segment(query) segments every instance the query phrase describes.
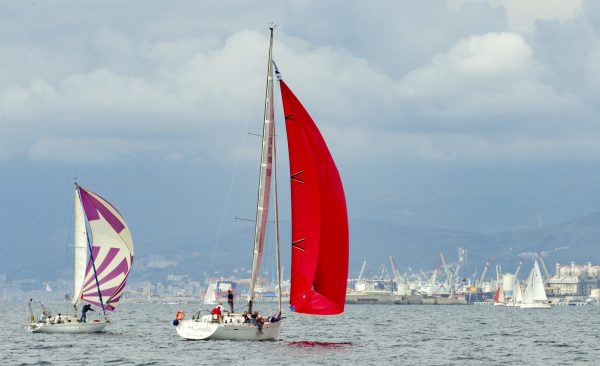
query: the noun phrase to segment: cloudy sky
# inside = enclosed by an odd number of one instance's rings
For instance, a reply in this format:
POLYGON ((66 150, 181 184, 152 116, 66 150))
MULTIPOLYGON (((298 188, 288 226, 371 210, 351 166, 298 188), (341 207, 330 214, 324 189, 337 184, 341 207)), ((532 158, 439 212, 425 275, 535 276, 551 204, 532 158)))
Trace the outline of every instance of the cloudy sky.
MULTIPOLYGON (((274 56, 285 78, 320 127, 336 160, 345 185, 351 219, 374 218, 410 225, 484 231, 533 227, 555 223, 600 210, 600 111, 600 2, 577 0, 332 1, 237 1, 0 1, 0 199, 0 237, 5 249, 12 245, 54 250, 70 238, 73 178, 115 203, 130 223, 136 240, 149 246, 167 242, 174 247, 183 242, 201 247, 241 225, 231 218, 254 216, 260 140, 254 136, 261 128, 269 21, 277 23, 274 56)), ((284 147, 286 134, 280 124, 278 134, 284 147)), ((286 172, 285 154, 281 154, 280 172, 286 172)))

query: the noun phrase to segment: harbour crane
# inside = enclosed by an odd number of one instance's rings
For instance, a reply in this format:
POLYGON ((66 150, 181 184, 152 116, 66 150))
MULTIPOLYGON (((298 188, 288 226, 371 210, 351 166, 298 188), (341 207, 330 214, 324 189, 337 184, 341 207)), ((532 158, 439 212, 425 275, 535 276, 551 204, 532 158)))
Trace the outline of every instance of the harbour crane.
POLYGON ((539 252, 538 255, 539 258, 543 268, 546 279, 544 282, 547 284, 548 283, 550 279, 550 275, 547 267, 544 260, 541 252, 539 252))
POLYGON ((518 276, 523 263, 523 257, 521 257, 518 265, 515 271, 514 277, 515 275, 515 282, 518 278, 518 276))
POLYGON ((423 282, 423 283, 427 283, 428 281, 428 277, 422 269, 420 271, 419 280, 423 282), (422 275, 422 279, 421 277, 422 275))
POLYGON ((452 294, 454 293, 453 279, 453 275, 451 271, 449 270, 442 252, 440 252, 440 256, 441 260, 447 279, 447 285, 452 294))
POLYGON ((397 294, 400 294, 400 285, 405 283, 405 280, 397 269, 395 262, 392 256, 389 256, 390 263, 392 271, 396 284, 396 288, 397 294))
POLYGON ((466 255, 466 249, 463 247, 459 247, 458 250, 458 259, 457 264, 454 270, 454 279, 459 278, 459 272, 462 265, 464 264, 466 255))
POLYGON ((357 282, 362 280, 366 266, 367 261, 364 261, 360 271, 359 275, 357 279, 357 282))
POLYGON ((490 264, 490 260, 486 261, 484 268, 481 275, 479 279, 475 284, 476 287, 482 287, 483 281, 484 279, 490 264))
POLYGON ((434 286, 436 282, 438 269, 436 267, 433 272, 430 279, 430 285, 433 286, 434 286))
POLYGON ((394 277, 397 282, 406 282, 406 280, 402 274, 398 271, 396 264, 392 256, 389 256, 390 263, 391 267, 394 277))

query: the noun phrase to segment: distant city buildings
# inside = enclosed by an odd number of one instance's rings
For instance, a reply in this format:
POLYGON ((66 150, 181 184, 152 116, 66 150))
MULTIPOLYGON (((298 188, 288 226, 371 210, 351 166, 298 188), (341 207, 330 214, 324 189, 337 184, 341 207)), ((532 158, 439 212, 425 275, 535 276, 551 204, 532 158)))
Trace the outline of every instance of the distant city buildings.
POLYGON ((578 265, 571 261, 570 265, 563 265, 556 263, 556 274, 548 280, 548 286, 549 292, 555 296, 590 296, 592 290, 600 287, 600 266, 593 266, 591 262, 586 265, 578 265))

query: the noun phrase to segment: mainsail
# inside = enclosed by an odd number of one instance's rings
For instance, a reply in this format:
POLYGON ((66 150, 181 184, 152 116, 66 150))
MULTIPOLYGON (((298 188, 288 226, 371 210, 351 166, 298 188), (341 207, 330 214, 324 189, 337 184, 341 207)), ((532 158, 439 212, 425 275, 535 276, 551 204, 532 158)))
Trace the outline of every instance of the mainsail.
POLYGON ((76 185, 75 191, 74 208, 74 289, 72 303, 76 306, 80 299, 79 295, 83 284, 86 272, 87 254, 88 250, 87 239, 88 236, 86 227, 84 214, 80 199, 78 190, 76 185))
POLYGON ((541 273, 537 260, 536 259, 534 263, 533 274, 533 287, 532 285, 533 290, 532 297, 533 301, 542 302, 548 301, 546 295, 541 273))
POLYGON ((283 80, 279 80, 285 116, 289 151, 292 206, 292 261, 290 302, 292 310, 302 313, 318 315, 331 315, 343 312, 345 300, 348 268, 349 240, 346 204, 343 187, 337 168, 322 136, 309 114, 283 80))
POLYGON ((211 282, 208 287, 204 298, 204 304, 215 304, 216 302, 216 287, 215 283, 211 282))
POLYGON ((91 234, 89 238, 92 250, 87 266, 82 286, 77 292, 80 299, 110 311, 114 309, 122 294, 133 260, 134 252, 133 243, 130 232, 124 220, 117 210, 108 201, 96 194, 79 186, 79 197, 88 222, 91 234))
POLYGON ((263 253, 269 207, 270 189, 271 185, 273 158, 274 128, 274 117, 273 94, 272 58, 273 33, 271 29, 267 74, 267 80, 265 102, 262 141, 261 158, 256 215, 254 246, 252 267, 248 295, 248 302, 253 301, 255 287, 258 277, 263 253))

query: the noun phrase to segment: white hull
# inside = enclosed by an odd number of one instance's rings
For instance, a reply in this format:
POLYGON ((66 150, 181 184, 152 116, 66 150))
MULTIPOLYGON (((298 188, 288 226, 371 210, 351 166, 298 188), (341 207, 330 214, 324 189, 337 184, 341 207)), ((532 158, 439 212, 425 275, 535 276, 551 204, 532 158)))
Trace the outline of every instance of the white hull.
POLYGON ((522 304, 521 303, 520 308, 531 309, 550 309, 551 307, 551 305, 547 303, 531 303, 529 304, 522 304))
POLYGON ((79 322, 75 319, 74 321, 54 324, 48 322, 44 323, 32 323, 28 325, 28 330, 33 333, 46 333, 69 334, 95 333, 102 332, 109 322, 105 320, 96 320, 88 322, 79 322))
POLYGON ((189 340, 256 340, 260 341, 277 339, 281 320, 274 323, 264 322, 261 333, 256 325, 247 323, 243 323, 243 318, 239 315, 225 316, 223 322, 213 322, 211 315, 196 320, 188 319, 181 320, 176 327, 177 333, 182 337, 189 340))

